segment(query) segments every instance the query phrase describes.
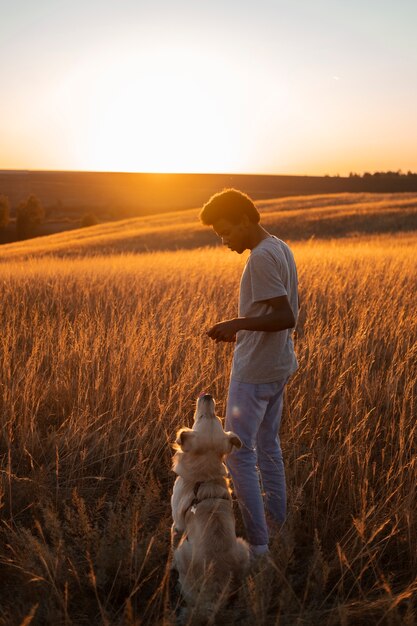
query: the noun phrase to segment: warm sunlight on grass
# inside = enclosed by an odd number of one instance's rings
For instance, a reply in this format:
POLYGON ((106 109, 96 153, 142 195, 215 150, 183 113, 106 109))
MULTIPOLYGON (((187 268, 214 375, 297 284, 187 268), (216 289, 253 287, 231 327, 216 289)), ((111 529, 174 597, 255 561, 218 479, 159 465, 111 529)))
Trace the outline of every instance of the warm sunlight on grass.
MULTIPOLYGON (((5 417, 1 450, 2 517, 0 566, 3 574, 0 622, 18 624, 33 613, 35 624, 79 623, 124 624, 149 623, 174 624, 175 595, 169 592, 167 565, 169 553, 170 495, 174 477, 170 470, 171 446, 177 427, 190 423, 195 396, 204 389, 216 396, 220 413, 224 410, 232 349, 231 345, 214 345, 204 337, 204 330, 217 320, 235 313, 238 282, 244 259, 220 249, 207 249, 134 255, 126 254, 68 259, 46 258, 0 263, 0 289, 4 315, 1 338, 1 413, 5 417)), ((261 574, 249 577, 238 601, 242 611, 227 612, 226 624, 304 623, 308 624, 413 623, 413 598, 417 592, 416 442, 415 397, 417 331, 415 313, 417 235, 294 243, 293 247, 299 269, 302 308, 296 345, 301 367, 289 385, 282 437, 289 489, 289 515, 284 539, 271 546, 277 569, 267 579, 261 574)))
MULTIPOLYGON (((384 234, 399 231, 406 233, 417 229, 417 193, 379 194, 357 194, 347 193, 290 197, 257 202, 262 214, 262 221, 271 232, 286 240, 304 240, 317 237, 322 238, 384 234)), ((62 257, 72 257, 106 255, 110 253, 134 253, 155 250, 172 250, 215 245, 217 241, 213 233, 199 222, 197 209, 108 222, 88 228, 73 230, 1 246, 0 261, 54 255, 62 257)))

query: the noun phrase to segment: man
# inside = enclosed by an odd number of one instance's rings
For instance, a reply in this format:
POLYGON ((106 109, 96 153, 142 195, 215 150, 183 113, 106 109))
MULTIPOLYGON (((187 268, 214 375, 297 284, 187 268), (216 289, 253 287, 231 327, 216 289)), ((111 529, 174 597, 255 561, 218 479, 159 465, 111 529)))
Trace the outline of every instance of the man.
POLYGON ((298 280, 293 254, 285 243, 265 230, 260 224, 260 216, 252 200, 245 194, 233 189, 228 189, 211 197, 199 215, 203 223, 212 227, 228 248, 241 254, 248 248, 250 253, 241 277, 238 317, 216 323, 206 334, 216 342, 236 342, 233 360, 227 405, 225 427, 238 435, 244 445, 229 456, 227 464, 242 513, 253 557, 268 552, 269 530, 280 527, 286 519, 286 483, 279 434, 285 385, 298 366, 293 346, 292 335, 298 316, 298 280), (265 500, 264 504, 259 479, 260 474, 265 500))

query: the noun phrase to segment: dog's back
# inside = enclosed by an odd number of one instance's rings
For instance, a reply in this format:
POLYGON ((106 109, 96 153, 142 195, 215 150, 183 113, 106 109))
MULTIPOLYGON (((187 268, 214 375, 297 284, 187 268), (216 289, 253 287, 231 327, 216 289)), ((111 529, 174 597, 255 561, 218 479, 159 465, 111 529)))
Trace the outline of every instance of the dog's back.
POLYGON ((188 511, 186 518, 187 532, 175 553, 175 564, 178 570, 180 582, 185 599, 189 605, 199 605, 204 611, 214 606, 219 607, 232 591, 236 589, 246 573, 249 566, 249 552, 247 543, 242 539, 236 537, 234 519, 230 501, 225 499, 207 499, 200 502, 195 508, 195 512, 188 511))

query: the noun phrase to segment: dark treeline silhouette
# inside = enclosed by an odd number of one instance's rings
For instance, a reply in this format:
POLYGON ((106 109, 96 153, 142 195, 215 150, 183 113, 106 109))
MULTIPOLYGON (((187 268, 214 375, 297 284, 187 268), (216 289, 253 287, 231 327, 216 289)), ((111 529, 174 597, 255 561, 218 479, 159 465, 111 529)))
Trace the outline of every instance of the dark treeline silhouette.
POLYGON ((0 243, 8 243, 16 240, 20 240, 30 238, 42 234, 39 229, 45 218, 45 211, 43 206, 39 199, 33 194, 32 194, 23 201, 20 202, 15 211, 15 219, 12 224, 10 217, 10 205, 8 197, 4 195, 0 195, 0 243))
POLYGON ((10 219, 10 208, 9 201, 7 197, 3 195, 0 195, 0 230, 5 228, 8 226, 10 219))
POLYGON ((409 171, 405 174, 400 170, 397 171, 377 172, 372 173, 366 172, 361 175, 353 172, 349 173, 349 178, 360 178, 367 179, 372 178, 379 179, 394 180, 407 178, 417 180, 417 173, 409 171))
POLYGON ((39 228, 45 217, 45 211, 39 199, 35 195, 31 194, 28 198, 17 207, 16 216, 16 233, 18 239, 24 239, 36 236, 39 232, 39 228))

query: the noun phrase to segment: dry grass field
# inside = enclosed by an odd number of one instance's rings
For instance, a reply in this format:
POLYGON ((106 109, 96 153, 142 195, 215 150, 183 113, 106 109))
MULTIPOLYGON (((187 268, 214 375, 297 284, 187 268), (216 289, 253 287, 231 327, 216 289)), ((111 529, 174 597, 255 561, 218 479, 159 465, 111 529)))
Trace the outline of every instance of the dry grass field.
MULTIPOLYGON (((179 599, 169 580, 170 494, 175 477, 169 468, 176 429, 191 422, 196 395, 205 389, 218 399, 219 414, 224 410, 232 352, 231 344, 215 345, 204 337, 204 331, 217 320, 235 314, 238 283, 245 258, 216 247, 134 253, 135 242, 173 242, 179 232, 187 242, 186 223, 171 215, 96 227, 2 247, 0 267, 1 331, 0 339, 1 435, 0 625, 174 625, 179 599)), ((248 577, 233 609, 226 609, 215 624, 265 625, 306 625, 417 624, 417 430, 416 417, 417 337, 416 300, 417 232, 330 237, 326 230, 324 238, 291 240, 299 270, 302 309, 295 343, 301 367, 289 383, 281 435, 288 482, 288 519, 284 533, 271 545, 275 567, 248 577)), ((274 216, 265 202, 265 224, 280 235, 282 212, 308 210, 295 205, 274 216)), ((324 199, 311 218, 325 212, 324 199)), ((345 216, 354 202, 345 202, 345 216)))

